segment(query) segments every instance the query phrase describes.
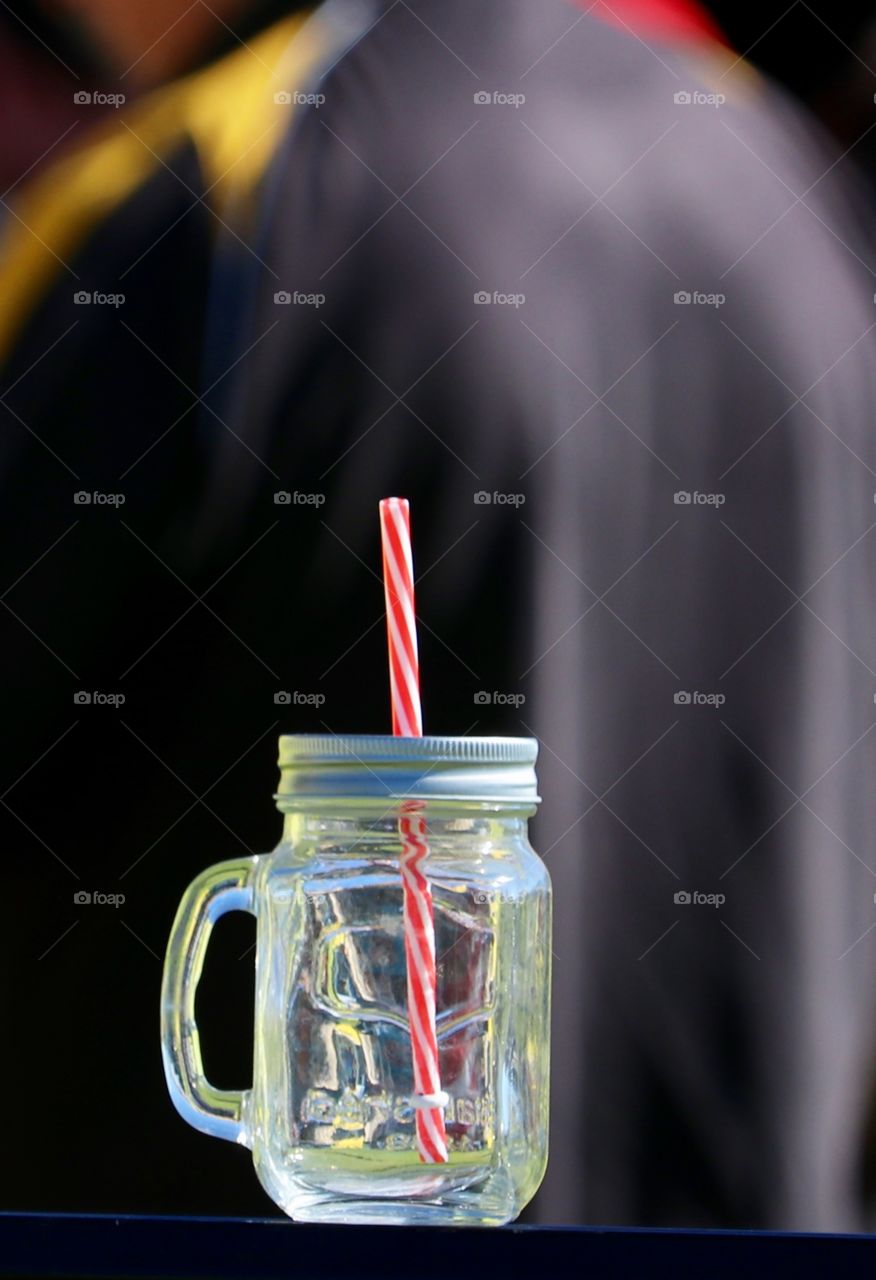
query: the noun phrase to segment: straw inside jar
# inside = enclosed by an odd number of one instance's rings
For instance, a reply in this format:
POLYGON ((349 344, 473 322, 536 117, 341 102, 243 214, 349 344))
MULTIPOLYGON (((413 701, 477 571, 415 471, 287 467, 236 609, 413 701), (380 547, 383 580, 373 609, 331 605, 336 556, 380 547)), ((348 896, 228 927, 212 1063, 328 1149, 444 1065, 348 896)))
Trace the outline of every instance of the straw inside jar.
MULTIPOLYGON (((423 864, 429 853, 421 802, 403 802, 398 824, 402 847, 400 867, 402 877, 408 1009, 415 1093, 411 1100, 416 1112, 416 1135, 419 1158, 425 1163, 445 1163, 448 1158, 443 1106, 447 1099, 441 1088, 436 1031, 436 976, 434 920, 431 892, 423 864)), ((387 619, 393 735, 419 738, 423 733, 420 693, 409 504, 405 498, 386 498, 379 503, 387 619)))

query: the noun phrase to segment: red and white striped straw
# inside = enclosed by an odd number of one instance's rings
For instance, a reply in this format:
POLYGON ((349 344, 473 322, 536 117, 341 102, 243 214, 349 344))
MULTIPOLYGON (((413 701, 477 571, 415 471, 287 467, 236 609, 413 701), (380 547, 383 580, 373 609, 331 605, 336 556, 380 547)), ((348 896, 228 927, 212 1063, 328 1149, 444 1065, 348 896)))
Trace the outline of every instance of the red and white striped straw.
MULTIPOLYGON (((400 866, 402 875, 408 1008, 414 1074, 417 1146, 421 1162, 442 1163, 448 1160, 443 1107, 447 1099, 441 1089, 436 1030, 436 975, 433 907, 429 882, 421 867, 428 854, 425 820, 418 813, 421 803, 413 801, 403 804, 399 827, 402 843, 400 866)), ((407 499, 389 498, 380 501, 380 512, 389 650, 393 732, 395 736, 420 737, 422 730, 409 506, 407 499)))

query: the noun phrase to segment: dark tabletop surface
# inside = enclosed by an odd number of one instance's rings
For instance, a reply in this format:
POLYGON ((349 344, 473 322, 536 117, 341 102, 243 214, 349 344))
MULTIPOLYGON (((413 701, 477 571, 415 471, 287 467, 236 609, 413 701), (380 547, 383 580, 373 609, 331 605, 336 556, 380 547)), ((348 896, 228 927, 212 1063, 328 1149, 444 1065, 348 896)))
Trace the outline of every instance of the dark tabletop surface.
POLYGON ((585 1275, 589 1279, 664 1275, 714 1278, 772 1276, 783 1271, 796 1277, 871 1275, 876 1257, 876 1237, 652 1229, 512 1226, 498 1229, 305 1226, 280 1219, 208 1218, 0 1213, 0 1275, 76 1277, 295 1277, 300 1280, 348 1280, 445 1277, 463 1266, 468 1277, 482 1273, 495 1277, 585 1275))

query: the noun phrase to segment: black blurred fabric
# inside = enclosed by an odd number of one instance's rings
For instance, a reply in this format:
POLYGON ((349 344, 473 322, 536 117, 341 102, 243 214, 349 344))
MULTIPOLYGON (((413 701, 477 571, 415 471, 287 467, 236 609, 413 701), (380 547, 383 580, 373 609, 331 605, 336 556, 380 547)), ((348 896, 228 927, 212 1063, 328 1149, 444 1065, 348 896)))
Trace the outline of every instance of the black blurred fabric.
POLYGON ((844 0, 830 4, 820 2, 786 5, 779 0, 753 8, 734 4, 728 0, 706 0, 705 6, 723 28, 732 44, 763 70, 788 85, 794 93, 809 102, 817 101, 823 92, 842 75, 847 76, 854 72, 855 49, 874 18, 872 0, 844 0))
MULTIPOLYGON (((412 500, 426 730, 433 733, 538 733, 543 810, 534 827, 556 890, 552 1159, 532 1216, 547 1221, 848 1229, 868 1222, 864 1131, 873 1066, 874 758, 873 529, 874 513, 872 248, 829 154, 778 96, 746 75, 720 108, 674 102, 676 92, 715 92, 703 68, 594 23, 552 0, 418 0, 389 8, 319 85, 326 101, 300 118, 274 168, 254 259, 229 237, 211 258, 189 219, 167 235, 123 315, 94 317, 100 328, 75 366, 45 348, 71 321, 49 307, 5 374, 8 402, 58 457, 20 426, 3 447, 3 558, 5 687, 4 824, 16 904, 7 960, 10 1075, 32 1101, 9 1116, 4 1206, 270 1213, 245 1154, 194 1133, 170 1109, 156 1037, 160 958, 183 887, 207 863, 275 844, 280 824, 271 806, 278 732, 390 730, 376 501, 394 491, 412 500), (74 907, 78 888, 126 893, 123 909, 74 907), (122 509, 73 505, 76 489, 125 493, 122 509), (125 693, 123 707, 73 705, 78 689, 125 693), (674 902, 675 893, 725 893, 722 908, 674 902), (677 291, 727 295, 721 307, 674 301, 677 291), (675 703, 679 691, 722 694, 723 706, 675 703), (724 505, 676 504, 677 492, 721 494, 724 505), (275 303, 277 292, 324 295, 323 305, 275 303), (521 305, 475 302, 477 292, 525 295, 521 305), (523 92, 518 108, 474 97, 523 92)), ((251 1014, 251 930, 237 921, 218 931, 199 1010, 208 1068, 219 1086, 246 1084, 251 1014)), ((102 286, 115 243, 111 227, 93 246, 102 286)))
POLYGON ((754 8, 740 6, 723 0, 709 0, 706 7, 722 26, 734 46, 745 53, 758 68, 777 79, 813 111, 836 136, 844 153, 850 155, 872 182, 876 179, 876 141, 873 134, 873 110, 876 79, 876 10, 870 0, 846 0, 838 4, 771 4, 754 8))

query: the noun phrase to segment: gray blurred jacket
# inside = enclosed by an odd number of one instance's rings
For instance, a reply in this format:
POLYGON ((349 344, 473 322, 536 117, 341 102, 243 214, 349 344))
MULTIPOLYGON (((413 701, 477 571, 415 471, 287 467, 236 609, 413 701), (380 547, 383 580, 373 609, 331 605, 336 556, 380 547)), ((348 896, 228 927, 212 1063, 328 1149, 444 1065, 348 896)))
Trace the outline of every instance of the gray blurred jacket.
POLYGON ((378 498, 395 491, 413 500, 428 730, 537 733, 543 806, 534 831, 556 891, 552 1161, 533 1213, 540 1221, 854 1230, 873 1220, 865 1137, 874 1071, 876 905, 874 538, 874 256, 831 158, 778 96, 746 73, 723 78, 545 0, 415 0, 389 8, 315 87, 325 100, 300 115, 266 204, 263 238, 244 301, 232 399, 215 400, 256 460, 227 435, 216 452, 212 536, 246 544, 279 488, 326 495, 319 517, 281 510, 292 548, 275 589, 289 592, 289 655, 301 688, 324 687, 329 727, 383 729, 386 722, 375 509, 378 498), (525 697, 523 705, 477 703, 478 691, 525 697))

